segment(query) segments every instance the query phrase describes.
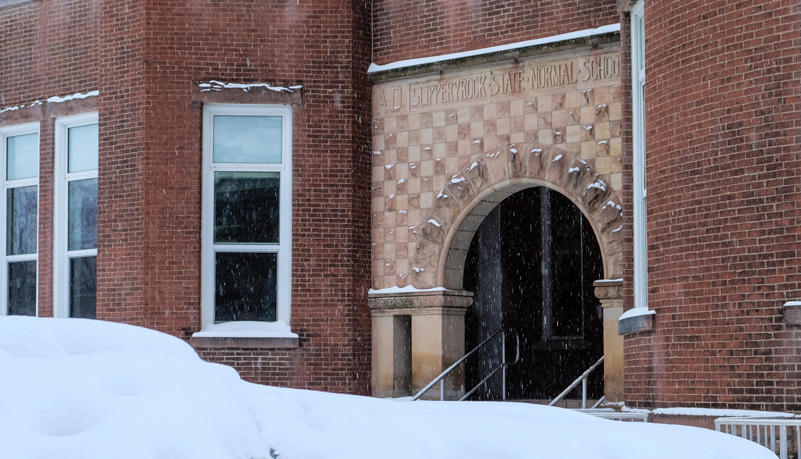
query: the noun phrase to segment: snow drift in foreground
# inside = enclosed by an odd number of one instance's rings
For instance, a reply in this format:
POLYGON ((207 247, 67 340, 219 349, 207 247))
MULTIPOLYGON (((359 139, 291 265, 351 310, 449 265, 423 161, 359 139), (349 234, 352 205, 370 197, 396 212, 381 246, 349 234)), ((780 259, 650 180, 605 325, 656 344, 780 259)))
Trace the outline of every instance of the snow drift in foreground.
POLYGON ((731 436, 696 428, 605 420, 563 409, 512 403, 405 402, 259 386, 243 382, 232 368, 203 362, 185 342, 157 332, 137 327, 89 320, 0 317, 0 457, 19 459, 149 459, 211 459, 414 458, 570 458, 633 458, 775 459, 774 455, 759 445, 731 436))

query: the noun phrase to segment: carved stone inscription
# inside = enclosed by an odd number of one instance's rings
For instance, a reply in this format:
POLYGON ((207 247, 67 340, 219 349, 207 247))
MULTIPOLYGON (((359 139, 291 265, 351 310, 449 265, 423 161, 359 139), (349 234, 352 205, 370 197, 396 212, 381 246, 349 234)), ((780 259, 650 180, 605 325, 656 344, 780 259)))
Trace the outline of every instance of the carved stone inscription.
POLYGON ((542 63, 532 63, 507 69, 491 70, 462 77, 440 78, 438 80, 413 83, 407 86, 386 86, 377 90, 375 96, 376 114, 384 114, 405 110, 427 109, 433 106, 472 101, 477 101, 512 95, 516 95, 574 84, 590 84, 604 80, 620 79, 620 65, 618 53, 577 58, 570 60, 542 63))

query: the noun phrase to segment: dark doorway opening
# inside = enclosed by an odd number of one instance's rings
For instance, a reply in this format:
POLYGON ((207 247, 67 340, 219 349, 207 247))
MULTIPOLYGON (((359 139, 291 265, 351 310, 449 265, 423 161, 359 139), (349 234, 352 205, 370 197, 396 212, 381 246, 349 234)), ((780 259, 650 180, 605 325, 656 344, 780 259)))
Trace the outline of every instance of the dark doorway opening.
MULTIPOLYGON (((603 266, 600 248, 590 225, 578 207, 558 192, 542 187, 535 187, 518 192, 501 202, 485 219, 473 237, 465 264, 464 289, 474 292, 474 305, 467 311, 465 332, 466 350, 470 350, 493 332, 501 328, 517 331, 520 339, 521 361, 508 369, 506 391, 509 399, 552 399, 603 355, 603 327, 601 306, 594 294, 593 281, 603 278, 603 266)), ((466 386, 469 391, 501 362, 500 346, 489 346, 467 361, 466 386)), ((474 395, 472 399, 496 400, 501 398, 501 378, 494 377, 474 395)), ((603 394, 603 367, 594 371, 588 382, 588 398, 600 398, 603 394)), ((513 360, 514 338, 507 345, 507 361, 513 360)))

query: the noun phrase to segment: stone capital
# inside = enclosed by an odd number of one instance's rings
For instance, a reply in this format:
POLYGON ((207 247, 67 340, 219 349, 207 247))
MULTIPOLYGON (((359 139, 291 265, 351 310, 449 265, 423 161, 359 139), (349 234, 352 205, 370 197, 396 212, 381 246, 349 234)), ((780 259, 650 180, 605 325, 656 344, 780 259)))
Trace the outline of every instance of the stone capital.
POLYGON ((595 291, 594 292, 597 298, 605 305, 606 305, 612 302, 603 300, 618 300, 622 299, 623 285, 623 279, 603 279, 594 282, 595 291))
POLYGON ((390 315, 400 315, 404 314, 413 315, 439 314, 441 315, 464 314, 473 301, 473 292, 458 290, 446 290, 432 289, 408 292, 374 293, 368 294, 368 304, 373 316, 390 315))

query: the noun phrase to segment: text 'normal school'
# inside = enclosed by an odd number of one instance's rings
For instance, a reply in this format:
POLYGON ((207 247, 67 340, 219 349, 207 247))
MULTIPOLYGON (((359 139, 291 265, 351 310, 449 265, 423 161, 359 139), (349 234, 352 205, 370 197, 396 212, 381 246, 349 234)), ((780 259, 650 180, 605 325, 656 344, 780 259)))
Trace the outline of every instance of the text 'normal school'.
POLYGON ((405 108, 414 110, 438 105, 485 99, 509 95, 517 95, 557 87, 582 83, 588 84, 597 81, 620 77, 620 64, 618 55, 601 55, 566 61, 543 63, 535 63, 510 69, 486 71, 467 76, 462 76, 450 78, 442 77, 436 80, 410 84, 406 86, 395 86, 385 87, 377 91, 375 101, 377 114, 399 111, 405 108))

